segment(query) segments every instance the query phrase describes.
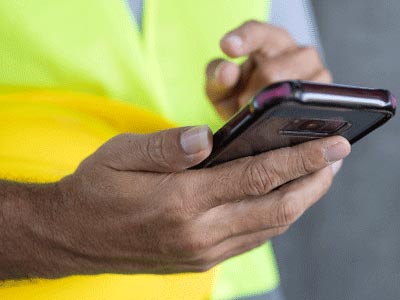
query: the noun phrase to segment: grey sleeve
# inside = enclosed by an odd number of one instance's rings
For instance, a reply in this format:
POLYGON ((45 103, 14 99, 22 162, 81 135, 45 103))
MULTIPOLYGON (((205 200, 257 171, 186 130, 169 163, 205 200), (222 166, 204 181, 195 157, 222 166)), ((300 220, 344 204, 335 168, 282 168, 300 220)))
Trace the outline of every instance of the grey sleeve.
POLYGON ((314 12, 310 0, 271 0, 272 4, 272 8, 270 18, 270 23, 287 29, 293 36, 300 45, 317 47, 322 54, 322 47, 321 47, 317 25, 315 21, 314 12))

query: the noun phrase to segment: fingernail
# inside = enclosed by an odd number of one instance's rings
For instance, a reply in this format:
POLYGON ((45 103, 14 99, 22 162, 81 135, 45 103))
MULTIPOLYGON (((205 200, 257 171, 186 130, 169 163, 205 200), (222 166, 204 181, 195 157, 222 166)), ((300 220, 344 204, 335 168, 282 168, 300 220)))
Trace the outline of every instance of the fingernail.
POLYGON ((344 158, 349 154, 348 145, 340 142, 329 146, 325 149, 325 159, 330 163, 332 163, 340 160, 344 158))
POLYGON ((243 42, 242 38, 237 35, 229 35, 223 39, 232 47, 237 49, 242 47, 243 43, 243 42))
POLYGON ((343 160, 339 160, 341 161, 338 161, 332 164, 331 167, 334 175, 336 175, 338 173, 342 166, 343 162, 343 160))
POLYGON ((191 128, 183 132, 180 137, 180 141, 182 148, 187 155, 192 155, 200 152, 209 148, 211 137, 210 130, 208 126, 204 125, 205 126, 200 126, 191 128))

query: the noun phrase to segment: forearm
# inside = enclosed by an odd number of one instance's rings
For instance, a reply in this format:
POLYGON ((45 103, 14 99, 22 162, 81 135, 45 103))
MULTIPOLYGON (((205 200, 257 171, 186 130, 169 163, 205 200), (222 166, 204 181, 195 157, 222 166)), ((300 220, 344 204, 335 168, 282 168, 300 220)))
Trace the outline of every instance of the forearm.
POLYGON ((48 208, 52 206, 46 205, 52 201, 56 201, 59 196, 57 191, 56 184, 36 185, 32 184, 23 184, 4 181, 0 181, 0 280, 29 278, 38 277, 51 277, 54 272, 55 265, 52 262, 54 255, 49 247, 45 247, 46 243, 52 243, 45 240, 49 238, 50 220, 56 216, 48 208))

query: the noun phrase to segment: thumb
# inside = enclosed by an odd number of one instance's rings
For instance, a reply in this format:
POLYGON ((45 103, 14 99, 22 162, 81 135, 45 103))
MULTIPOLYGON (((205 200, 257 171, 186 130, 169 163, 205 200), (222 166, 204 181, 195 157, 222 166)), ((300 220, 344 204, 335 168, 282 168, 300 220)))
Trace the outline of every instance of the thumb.
POLYGON ((200 126, 196 127, 177 128, 158 132, 151 134, 124 134, 114 137, 98 150, 95 155, 99 158, 102 164, 120 171, 139 171, 162 172, 174 172, 186 169, 196 165, 208 157, 212 149, 212 135, 208 126, 200 126))

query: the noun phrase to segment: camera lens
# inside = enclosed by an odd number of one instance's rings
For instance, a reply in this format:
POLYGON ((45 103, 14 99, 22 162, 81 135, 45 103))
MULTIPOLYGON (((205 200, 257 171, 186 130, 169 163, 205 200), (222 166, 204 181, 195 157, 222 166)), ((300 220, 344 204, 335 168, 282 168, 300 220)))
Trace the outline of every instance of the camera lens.
POLYGON ((339 120, 330 120, 308 119, 293 119, 289 120, 286 126, 280 130, 280 133, 285 135, 302 136, 327 136, 331 135, 338 134, 346 129, 350 127, 350 125, 348 122, 339 120))
POLYGON ((318 131, 324 128, 327 123, 325 122, 327 121, 315 120, 308 120, 304 122, 299 126, 298 130, 303 131, 318 131))

